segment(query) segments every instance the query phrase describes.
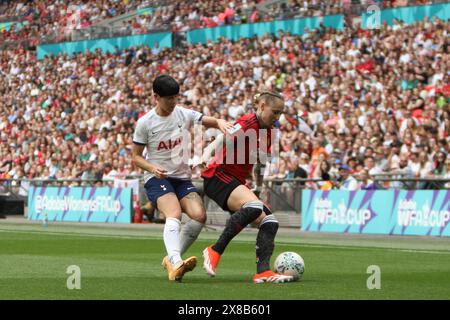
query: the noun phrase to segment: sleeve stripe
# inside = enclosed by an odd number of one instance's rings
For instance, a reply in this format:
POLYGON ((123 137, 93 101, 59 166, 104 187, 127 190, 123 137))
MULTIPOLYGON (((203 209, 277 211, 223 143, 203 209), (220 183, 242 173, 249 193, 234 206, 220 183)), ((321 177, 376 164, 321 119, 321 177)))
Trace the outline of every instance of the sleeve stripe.
POLYGON ((258 119, 254 118, 252 119, 251 119, 244 121, 245 127, 250 127, 255 123, 258 121, 256 120, 258 119))
POLYGON ((201 122, 202 120, 204 115, 202 113, 200 117, 198 120, 198 122, 201 122))
POLYGON ((138 142, 133 140, 133 143, 137 145, 145 146, 148 144, 138 142))
POLYGON ((253 116, 252 116, 242 122, 247 126, 249 126, 258 121, 257 117, 254 113, 253 116))

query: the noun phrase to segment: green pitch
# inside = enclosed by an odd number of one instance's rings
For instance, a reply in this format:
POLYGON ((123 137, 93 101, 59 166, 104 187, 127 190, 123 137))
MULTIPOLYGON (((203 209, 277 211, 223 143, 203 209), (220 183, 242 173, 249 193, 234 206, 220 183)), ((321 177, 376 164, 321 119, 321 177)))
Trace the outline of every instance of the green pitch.
POLYGON ((203 272, 201 251, 218 237, 218 231, 203 231, 199 239, 186 255, 197 255, 200 263, 195 270, 186 274, 183 283, 170 283, 160 264, 163 256, 162 226, 116 227, 103 227, 76 225, 52 224, 46 229, 37 224, 1 223, 0 231, 0 299, 180 299, 184 300, 197 299, 416 299, 450 299, 450 239, 446 238, 359 236, 305 233, 295 230, 279 233, 272 263, 277 255, 283 251, 295 251, 305 259, 306 270, 302 280, 294 283, 254 285, 251 281, 255 268, 255 255, 254 251, 256 234, 254 230, 245 230, 230 244, 219 265, 217 278, 210 278, 203 272), (81 270, 80 290, 68 290, 67 285, 67 267, 77 265, 81 270), (381 289, 368 290, 367 285, 369 275, 366 268, 376 264, 380 269, 381 289))

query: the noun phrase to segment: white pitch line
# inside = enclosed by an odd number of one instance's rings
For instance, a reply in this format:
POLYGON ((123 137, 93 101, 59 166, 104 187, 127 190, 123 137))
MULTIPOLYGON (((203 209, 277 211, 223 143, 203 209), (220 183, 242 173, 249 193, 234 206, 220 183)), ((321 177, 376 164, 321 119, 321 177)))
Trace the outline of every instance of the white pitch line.
POLYGON ((439 254, 450 255, 450 251, 446 251, 444 250, 440 251, 436 251, 419 249, 411 249, 397 248, 387 247, 355 246, 357 245, 351 246, 342 246, 330 244, 323 244, 325 245, 306 243, 299 243, 301 244, 296 243, 282 242, 277 242, 276 245, 285 245, 309 247, 326 248, 330 248, 330 247, 342 249, 355 250, 365 249, 376 250, 393 251, 397 251, 413 253, 418 253, 439 254))
POLYGON ((429 253, 438 254, 442 254, 447 255, 445 254, 450 254, 450 251, 436 251, 424 250, 416 249, 418 250, 412 249, 396 249, 399 251, 413 253, 429 253))
POLYGON ((152 235, 147 236, 139 235, 131 236, 108 234, 96 234, 82 233, 60 232, 43 231, 33 230, 22 231, 14 230, 10 230, 0 229, 0 233, 3 232, 8 233, 6 232, 13 233, 37 234, 46 235, 67 236, 90 237, 110 238, 129 239, 143 239, 141 240, 150 239, 159 239, 163 237, 156 237, 152 235))
MULTIPOLYGON (((393 248, 387 247, 380 247, 362 246, 352 245, 344 246, 329 244, 320 244, 304 243, 286 242, 281 241, 276 243, 276 245, 286 245, 295 247, 299 247, 336 248, 350 250, 358 250, 362 249, 379 250, 396 251, 414 253, 439 254, 450 255, 450 251, 437 251, 418 249, 393 248)), ((21 231, 0 229, 0 232, 35 234, 63 236, 93 237, 102 238, 132 239, 147 240, 163 239, 159 236, 149 235, 150 236, 138 235, 129 236, 123 235, 118 235, 79 233, 60 232, 42 231, 37 230, 21 231)), ((245 243, 254 242, 254 240, 245 240, 235 239, 232 243, 245 243)), ((208 241, 208 239, 199 239, 196 241, 208 241)))

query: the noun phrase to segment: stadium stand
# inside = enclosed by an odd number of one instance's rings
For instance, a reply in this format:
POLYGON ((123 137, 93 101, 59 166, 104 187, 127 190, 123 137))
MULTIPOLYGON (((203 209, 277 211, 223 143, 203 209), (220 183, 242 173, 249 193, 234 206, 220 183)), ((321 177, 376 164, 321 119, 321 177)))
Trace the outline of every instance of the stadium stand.
MULTIPOLYGON (((155 1, 141 0, 73 1, 69 3, 56 0, 50 1, 5 1, 0 11, 0 21, 15 22, 10 28, 4 29, 0 34, 0 43, 7 42, 27 41, 31 45, 44 43, 81 40, 84 34, 97 34, 97 37, 141 34, 159 30, 171 30, 175 32, 183 32, 193 29, 226 25, 287 19, 343 13, 346 9, 360 7, 355 5, 349 0, 334 0, 330 1, 316 0, 298 1, 300 0, 252 1, 214 1, 210 0, 196 1, 169 1, 165 0, 155 1), (149 11, 139 11, 148 8, 153 9, 149 11)), ((409 1, 369 1, 356 1, 365 8, 372 3, 376 3, 383 8, 427 3, 423 0, 409 1)))
MULTIPOLYGON (((450 177, 449 148, 450 115, 449 106, 450 89, 449 84, 448 23, 433 18, 407 26, 398 21, 391 27, 384 25, 380 30, 364 30, 358 27, 347 26, 343 31, 321 28, 297 37, 281 31, 277 35, 251 38, 232 42, 226 39, 205 45, 187 45, 176 50, 144 47, 135 47, 110 53, 96 51, 71 57, 62 54, 37 61, 35 52, 18 45, 0 52, 0 178, 22 178, 47 179, 84 178, 101 180, 104 176, 140 174, 130 163, 132 133, 136 121, 151 105, 151 81, 158 73, 167 72, 177 77, 184 87, 180 103, 205 113, 232 121, 244 112, 249 112, 253 95, 264 88, 281 91, 286 98, 288 108, 281 120, 281 160, 268 166, 266 177, 281 179, 303 176, 310 178, 336 177, 342 164, 348 165, 351 174, 358 174, 365 168, 370 182, 370 176, 380 174, 399 175, 407 177, 450 177), (299 130, 305 123, 314 130, 314 138, 299 130)), ((180 28, 209 26, 202 17, 212 17, 226 9, 225 1, 201 1, 192 2, 174 1, 173 22, 180 28), (189 21, 204 21, 192 26, 189 21)), ((78 1, 75 5, 85 5, 87 13, 84 20, 91 24, 99 17, 111 17, 148 4, 136 1, 114 1, 92 2, 78 1), (100 9, 110 2, 116 3, 114 13, 100 9)), ((7 1, 3 16, 17 16, 44 15, 41 2, 24 3, 7 1)), ((69 7, 60 1, 46 5, 48 24, 33 28, 26 36, 42 35, 69 7)), ((323 1, 289 2, 289 8, 322 7, 323 1)), ((255 7, 259 3, 244 1, 234 5, 234 12, 255 7)), ((324 188, 323 183, 307 182, 307 188, 324 188)), ((401 5, 405 3, 386 1, 385 6, 401 5)), ((267 19, 280 18, 281 9, 267 19)), ((426 181, 415 187, 428 188, 426 181)), ((328 2, 338 7, 340 1, 328 2)), ((407 187, 400 182, 395 187, 407 187)), ((289 188, 282 182, 274 183, 289 188)))
MULTIPOLYGON (((131 11, 135 11, 140 8, 145 8, 150 6, 150 1, 112 1, 76 1, 68 3, 60 1, 13 1, 7 2, 6 6, 1 12, 0 18, 4 21, 20 21, 1 33, 0 41, 5 41, 12 42, 20 40, 29 40, 33 46, 42 42, 57 42, 71 40, 71 34, 73 30, 83 30, 102 21, 111 19, 131 11)), ((153 1, 151 5, 160 5, 160 2, 153 1)))

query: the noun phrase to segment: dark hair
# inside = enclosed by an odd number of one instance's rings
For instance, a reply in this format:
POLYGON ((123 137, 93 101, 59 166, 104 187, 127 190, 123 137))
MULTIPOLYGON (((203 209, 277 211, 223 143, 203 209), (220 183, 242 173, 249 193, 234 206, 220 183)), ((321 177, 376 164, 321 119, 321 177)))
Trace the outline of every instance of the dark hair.
MULTIPOLYGON (((320 164, 322 165, 324 162, 326 166, 325 172, 323 171, 321 167, 320 168, 321 172, 322 170, 322 176, 324 173, 328 173, 328 171, 329 171, 331 167, 328 161, 324 160, 326 161, 324 161, 320 164)), ((326 178, 325 180, 327 180, 326 178)))
POLYGON ((161 75, 157 77, 156 77, 154 81, 153 82, 153 92, 157 94, 162 97, 171 96, 173 96, 179 94, 180 88, 178 83, 175 79, 168 75, 161 75))

